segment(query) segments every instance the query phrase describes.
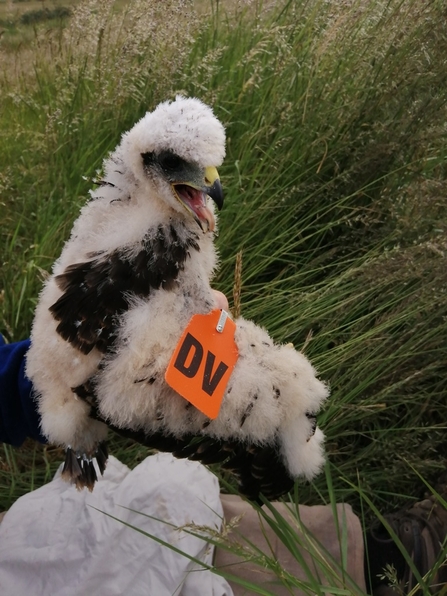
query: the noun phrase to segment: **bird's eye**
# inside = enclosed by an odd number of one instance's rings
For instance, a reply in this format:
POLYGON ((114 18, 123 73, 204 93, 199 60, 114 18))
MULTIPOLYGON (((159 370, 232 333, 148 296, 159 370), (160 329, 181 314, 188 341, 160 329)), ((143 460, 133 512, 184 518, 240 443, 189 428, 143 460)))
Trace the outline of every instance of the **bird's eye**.
POLYGON ((154 160, 154 155, 152 152, 148 152, 146 153, 142 153, 141 155, 143 160, 143 164, 147 167, 151 166, 153 164, 154 160))
POLYGON ((165 153, 159 157, 159 162, 163 169, 174 170, 180 168, 183 162, 183 160, 177 155, 173 153, 165 153))

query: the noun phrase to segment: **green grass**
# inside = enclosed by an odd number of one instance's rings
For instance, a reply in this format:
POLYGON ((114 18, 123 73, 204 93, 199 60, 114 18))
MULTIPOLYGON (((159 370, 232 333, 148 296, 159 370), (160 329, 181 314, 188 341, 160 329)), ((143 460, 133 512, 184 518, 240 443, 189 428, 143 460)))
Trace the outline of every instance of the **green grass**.
MULTIPOLYGON (((420 497, 424 490, 419 474, 433 485, 445 466, 447 405, 445 397, 446 309, 446 78, 447 29, 443 1, 403 0, 338 3, 313 0, 257 4, 224 12, 222 2, 211 3, 209 14, 174 0, 165 3, 130 1, 124 5, 90 0, 76 7, 66 27, 26 27, 23 45, 1 41, 0 104, 0 202, 1 218, 0 329, 10 342, 28 336, 42 278, 56 258, 106 153, 145 111, 178 92, 194 95, 211 104, 228 131, 227 157, 220 171, 226 194, 218 241, 222 265, 214 285, 231 297, 236 255, 242 249, 242 315, 266 327, 277 340, 303 347, 333 391, 318 421, 326 433, 332 485, 323 474, 312 484, 299 484, 299 498, 306 503, 348 500, 359 513, 368 498, 373 508, 365 507, 364 520, 420 497)), ((48 480, 57 465, 57 454, 27 444, 21 451, 6 448, 0 460, 0 502, 6 507, 22 493, 48 480)), ((144 457, 142 448, 113 439, 114 454, 132 466, 144 457)))

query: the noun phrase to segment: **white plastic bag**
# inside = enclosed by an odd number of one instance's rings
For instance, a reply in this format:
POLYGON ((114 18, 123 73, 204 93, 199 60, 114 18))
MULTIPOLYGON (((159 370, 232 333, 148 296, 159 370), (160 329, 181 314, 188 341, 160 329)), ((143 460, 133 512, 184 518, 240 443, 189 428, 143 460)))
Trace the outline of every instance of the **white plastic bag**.
POLYGON ((160 453, 149 457, 132 471, 111 456, 104 477, 97 482, 93 492, 80 491, 60 478, 60 470, 49 484, 20 498, 7 513, 0 526, 0 595, 5 596, 123 596, 231 596, 233 592, 226 581, 165 546, 110 517, 106 513, 142 530, 209 564, 212 560, 212 549, 207 542, 176 528, 191 524, 219 529, 223 517, 217 478, 197 462, 175 459, 169 454, 160 453))

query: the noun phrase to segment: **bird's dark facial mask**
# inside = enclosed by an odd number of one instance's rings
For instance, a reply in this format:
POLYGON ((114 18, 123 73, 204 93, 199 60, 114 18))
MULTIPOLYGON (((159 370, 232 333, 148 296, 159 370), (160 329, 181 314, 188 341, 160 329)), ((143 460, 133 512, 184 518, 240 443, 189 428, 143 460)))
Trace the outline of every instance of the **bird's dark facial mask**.
POLYGON ((216 168, 212 167, 202 168, 195 164, 187 162, 172 152, 168 151, 158 154, 150 153, 142 154, 144 166, 148 170, 154 167, 158 169, 171 185, 175 197, 186 211, 190 213, 204 232, 215 230, 215 221, 213 213, 207 205, 207 196, 213 199, 220 211, 223 205, 223 191, 216 168))

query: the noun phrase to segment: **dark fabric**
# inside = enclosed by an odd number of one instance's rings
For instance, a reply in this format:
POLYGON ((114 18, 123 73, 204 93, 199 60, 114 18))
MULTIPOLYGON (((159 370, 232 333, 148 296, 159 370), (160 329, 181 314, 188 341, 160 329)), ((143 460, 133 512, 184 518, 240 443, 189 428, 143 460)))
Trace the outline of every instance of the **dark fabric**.
POLYGON ((30 344, 29 339, 16 343, 6 344, 2 336, 0 334, 0 441, 16 446, 20 446, 26 438, 30 437, 42 443, 47 443, 40 431, 39 424, 39 417, 36 407, 36 403, 32 397, 32 384, 25 374, 25 356, 30 344))
MULTIPOLYGON (((441 586, 447 586, 447 569, 444 565, 438 569, 436 573, 432 572, 441 554, 441 550, 445 543, 447 531, 447 510, 442 502, 433 495, 405 509, 383 516, 399 539, 412 560, 414 565, 410 567, 383 523, 379 521, 373 524, 366 536, 370 579, 369 590, 375 596, 383 596, 413 593, 418 581, 415 570, 417 570, 421 578, 425 578, 427 585, 424 589, 417 590, 416 594, 437 594, 441 592, 441 586), (384 569, 387 564, 395 568, 399 585, 393 589, 383 577, 384 569)), ((445 487, 439 492, 445 501, 445 487)))

